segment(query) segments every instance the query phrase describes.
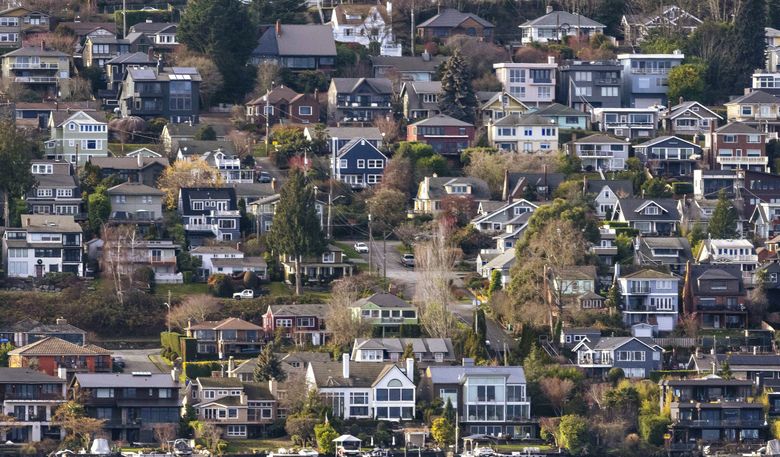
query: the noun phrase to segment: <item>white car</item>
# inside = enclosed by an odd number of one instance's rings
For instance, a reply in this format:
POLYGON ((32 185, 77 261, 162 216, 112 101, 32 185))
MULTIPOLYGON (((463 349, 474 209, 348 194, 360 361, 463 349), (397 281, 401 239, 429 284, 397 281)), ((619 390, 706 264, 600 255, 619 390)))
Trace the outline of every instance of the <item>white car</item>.
POLYGON ((234 293, 233 295, 233 299, 239 300, 244 299, 250 299, 254 298, 254 290, 250 289, 246 289, 242 291, 234 293))
POLYGON ((354 245, 354 249, 359 253, 368 253, 369 251, 368 245, 364 242, 356 242, 354 245))

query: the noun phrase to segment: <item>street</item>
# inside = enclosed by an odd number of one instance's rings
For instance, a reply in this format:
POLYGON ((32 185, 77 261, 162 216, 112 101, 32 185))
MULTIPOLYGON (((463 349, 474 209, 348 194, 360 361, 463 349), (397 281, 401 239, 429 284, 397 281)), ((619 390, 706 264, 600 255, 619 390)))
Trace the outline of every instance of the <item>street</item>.
POLYGON ((118 350, 113 353, 113 357, 121 357, 125 363, 124 373, 141 372, 161 373, 162 372, 155 364, 150 361, 149 356, 153 354, 159 354, 161 349, 157 348, 155 349, 132 349, 118 350))

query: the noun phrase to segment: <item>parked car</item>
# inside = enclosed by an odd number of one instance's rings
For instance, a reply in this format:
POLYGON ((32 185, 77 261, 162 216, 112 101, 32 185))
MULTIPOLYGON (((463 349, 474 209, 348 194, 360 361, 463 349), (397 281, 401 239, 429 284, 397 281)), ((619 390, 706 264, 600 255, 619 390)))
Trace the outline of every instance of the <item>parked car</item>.
POLYGON ((369 251, 368 245, 364 242, 356 242, 354 245, 354 249, 359 253, 368 253, 369 251))
POLYGON ((406 267, 414 267, 415 265, 415 258, 413 254, 403 254, 401 260, 401 264, 406 267))
POLYGON ((113 366, 119 369, 124 369, 125 367, 125 362, 122 356, 115 356, 113 357, 112 358, 112 362, 113 366))
POLYGON ((261 171, 258 176, 258 182, 263 183, 268 183, 272 182, 272 177, 269 172, 261 171))
POLYGON ((233 295, 233 299, 239 300, 244 299, 250 299, 254 298, 254 290, 250 289, 244 289, 243 291, 234 293, 233 295))

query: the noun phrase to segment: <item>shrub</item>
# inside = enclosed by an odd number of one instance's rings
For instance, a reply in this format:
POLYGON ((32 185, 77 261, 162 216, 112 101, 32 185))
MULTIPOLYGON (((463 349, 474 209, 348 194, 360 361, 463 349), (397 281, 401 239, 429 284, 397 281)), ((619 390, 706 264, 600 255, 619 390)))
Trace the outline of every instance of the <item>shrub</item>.
POLYGON ((666 417, 659 415, 644 415, 640 417, 639 424, 639 431, 642 438, 643 439, 650 444, 660 446, 664 444, 664 434, 666 433, 669 421, 666 417))
POLYGON ((223 274, 214 274, 209 277, 207 282, 209 291, 213 296, 226 298, 227 297, 231 297, 233 292, 233 287, 232 282, 229 277, 223 274))
POLYGON ((624 371, 618 367, 614 367, 608 371, 607 375, 607 379, 611 384, 615 385, 619 381, 625 377, 624 371))
POLYGON ((243 284, 245 288, 254 290, 258 287, 259 283, 259 279, 255 273, 251 271, 244 272, 243 280, 243 284))

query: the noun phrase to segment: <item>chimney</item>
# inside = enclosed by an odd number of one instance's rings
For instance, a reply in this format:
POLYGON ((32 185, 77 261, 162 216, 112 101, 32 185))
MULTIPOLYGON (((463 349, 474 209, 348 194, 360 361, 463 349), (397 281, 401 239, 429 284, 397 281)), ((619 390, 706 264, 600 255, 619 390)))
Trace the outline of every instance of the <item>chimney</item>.
POLYGON ((235 361, 233 356, 230 356, 228 360, 228 376, 230 376, 230 374, 235 368, 235 361))
POLYGON ((350 373, 349 365, 350 361, 350 355, 346 353, 342 354, 342 377, 345 379, 349 379, 350 373))
POLYGON ((757 355, 758 346, 757 348, 757 346, 753 346, 753 355, 757 355))
POLYGON ((277 20, 275 25, 275 29, 277 37, 280 37, 282 33, 281 29, 281 25, 280 20, 277 20))
POLYGON ((157 60, 157 72, 158 74, 162 72, 163 70, 163 62, 161 57, 158 57, 157 60))
POLYGON ((171 375, 172 379, 174 382, 178 382, 179 380, 179 372, 178 368, 174 366, 171 370, 171 375))
POLYGON ((555 56, 548 56, 547 58, 548 64, 555 64, 556 62, 555 56))
POLYGON ((57 369, 57 377, 64 380, 67 380, 67 370, 65 367, 59 366, 57 369))
POLYGON ((56 322, 56 325, 65 325, 68 323, 67 319, 60 317, 61 318, 57 318, 55 322, 56 322))
POLYGON ((549 4, 546 7, 546 14, 549 14, 553 12, 554 10, 553 6, 549 4))
POLYGON ((141 154, 139 153, 137 156, 137 165, 139 168, 143 167, 143 158, 141 154))
POLYGON ((423 52, 421 55, 422 60, 427 62, 431 60, 431 56, 427 49, 423 51, 423 52))
POLYGON ((411 380, 415 379, 414 378, 414 358, 405 358, 406 372, 406 376, 411 380))

